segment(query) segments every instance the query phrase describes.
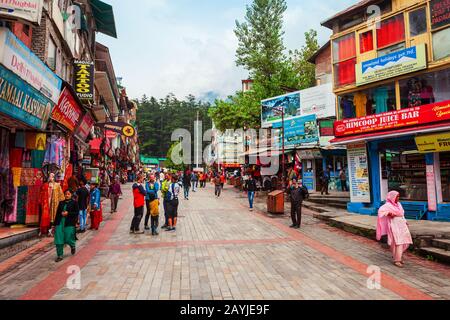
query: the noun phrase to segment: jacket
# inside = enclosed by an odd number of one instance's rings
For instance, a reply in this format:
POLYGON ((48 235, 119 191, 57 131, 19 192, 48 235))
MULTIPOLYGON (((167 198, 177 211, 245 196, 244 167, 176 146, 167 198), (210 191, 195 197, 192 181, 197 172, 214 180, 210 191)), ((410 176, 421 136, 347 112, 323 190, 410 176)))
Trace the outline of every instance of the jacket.
POLYGON ((189 174, 184 174, 182 180, 183 185, 186 186, 190 186, 191 182, 191 175, 189 174))
POLYGON ((147 194, 147 193, 145 189, 141 184, 137 183, 135 183, 132 188, 133 188, 134 203, 134 207, 137 208, 143 207, 145 204, 145 198, 147 194))
POLYGON ((291 188, 289 189, 290 199, 291 203, 303 203, 303 201, 309 197, 309 193, 307 189, 304 187, 300 187, 295 189, 291 188))
POLYGON ((157 199, 158 197, 158 192, 160 189, 159 183, 155 182, 152 187, 150 182, 147 182, 145 186, 146 192, 147 194, 145 199, 148 200, 152 199, 150 197, 152 193, 154 195, 153 199, 157 199))
POLYGON ((256 182, 253 178, 252 180, 247 180, 245 184, 245 187, 248 192, 256 192, 257 190, 256 182))
POLYGON ((91 191, 91 199, 90 203, 91 205, 91 209, 94 210, 94 205, 96 205, 98 210, 99 208, 100 210, 101 200, 101 193, 99 189, 97 188, 96 188, 91 191))
POLYGON ((68 215, 65 220, 65 227, 76 227, 76 225, 78 221, 79 211, 79 207, 77 202, 73 200, 64 200, 59 203, 56 214, 54 224, 57 226, 61 224, 61 221, 63 217, 62 214, 64 210, 64 208, 66 205, 66 210, 68 213, 68 215))
POLYGON ((162 182, 161 191, 163 197, 164 199, 169 189, 171 182, 170 180, 165 180, 162 182))

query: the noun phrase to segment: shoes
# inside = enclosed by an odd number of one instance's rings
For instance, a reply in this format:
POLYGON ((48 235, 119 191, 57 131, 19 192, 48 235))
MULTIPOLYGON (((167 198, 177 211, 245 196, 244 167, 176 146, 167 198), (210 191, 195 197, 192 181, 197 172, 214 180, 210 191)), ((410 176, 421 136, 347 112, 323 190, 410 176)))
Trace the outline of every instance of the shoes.
POLYGON ((296 228, 296 224, 295 226, 294 224, 289 227, 291 228, 296 228))
POLYGON ((76 247, 72 247, 71 250, 71 254, 74 255, 76 254, 76 247))
POLYGON ((168 227, 169 226, 165 225, 160 228, 162 229, 167 229, 168 227))
POLYGON ((297 225, 293 228, 296 229, 300 229, 301 228, 300 225, 297 225))
POLYGON ((63 262, 63 258, 61 257, 57 257, 55 261, 57 263, 61 262, 62 260, 63 262))
POLYGON ((146 226, 145 225, 145 230, 150 230, 150 227, 146 226))
POLYGON ((134 231, 132 230, 130 230, 130 234, 134 234, 134 231))
POLYGON ((140 231, 138 230, 133 233, 135 234, 145 234, 145 231, 140 231))

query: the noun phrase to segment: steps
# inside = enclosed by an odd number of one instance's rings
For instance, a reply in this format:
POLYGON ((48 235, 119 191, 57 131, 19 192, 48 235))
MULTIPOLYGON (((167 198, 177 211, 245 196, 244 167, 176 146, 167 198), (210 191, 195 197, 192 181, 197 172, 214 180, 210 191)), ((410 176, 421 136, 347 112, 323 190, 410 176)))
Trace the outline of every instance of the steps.
POLYGON ((347 205, 350 201, 350 199, 346 197, 334 196, 336 195, 330 196, 323 196, 315 194, 312 194, 308 200, 309 203, 318 204, 316 205, 340 209, 347 209, 347 205))
POLYGON ((443 249, 431 247, 424 247, 419 249, 419 251, 423 256, 428 257, 432 257, 441 262, 445 263, 450 264, 450 251, 443 249))

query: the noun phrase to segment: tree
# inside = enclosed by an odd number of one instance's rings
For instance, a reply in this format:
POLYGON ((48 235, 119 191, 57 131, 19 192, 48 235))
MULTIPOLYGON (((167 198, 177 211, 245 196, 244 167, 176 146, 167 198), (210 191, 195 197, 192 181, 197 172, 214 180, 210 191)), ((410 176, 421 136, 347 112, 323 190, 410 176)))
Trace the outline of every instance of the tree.
MULTIPOLYGON (((186 166, 184 165, 186 164, 175 164, 172 159, 172 155, 174 151, 178 146, 179 148, 179 142, 176 142, 172 144, 167 153, 167 157, 166 155, 167 160, 165 162, 165 166, 169 169, 176 171, 184 171, 186 166)), ((179 155, 182 156, 182 155, 183 154, 179 155)))

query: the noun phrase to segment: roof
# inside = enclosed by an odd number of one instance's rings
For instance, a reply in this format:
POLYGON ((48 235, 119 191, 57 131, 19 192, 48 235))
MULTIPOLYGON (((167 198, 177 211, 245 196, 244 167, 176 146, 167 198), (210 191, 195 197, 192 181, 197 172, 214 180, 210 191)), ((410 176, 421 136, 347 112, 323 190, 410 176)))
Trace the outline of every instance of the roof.
POLYGON ((315 61, 320 54, 330 46, 330 41, 327 41, 324 45, 317 50, 308 60, 309 63, 315 64, 315 61))
POLYGON ((117 35, 114 14, 112 6, 102 1, 98 0, 90 0, 94 18, 97 26, 97 31, 117 39, 117 35))
POLYGON ((321 21, 321 25, 329 28, 332 29, 332 23, 337 19, 345 15, 349 15, 356 12, 356 11, 360 11, 363 8, 377 2, 380 2, 380 0, 363 0, 351 6, 344 10, 339 12, 333 16, 322 22, 321 21))

